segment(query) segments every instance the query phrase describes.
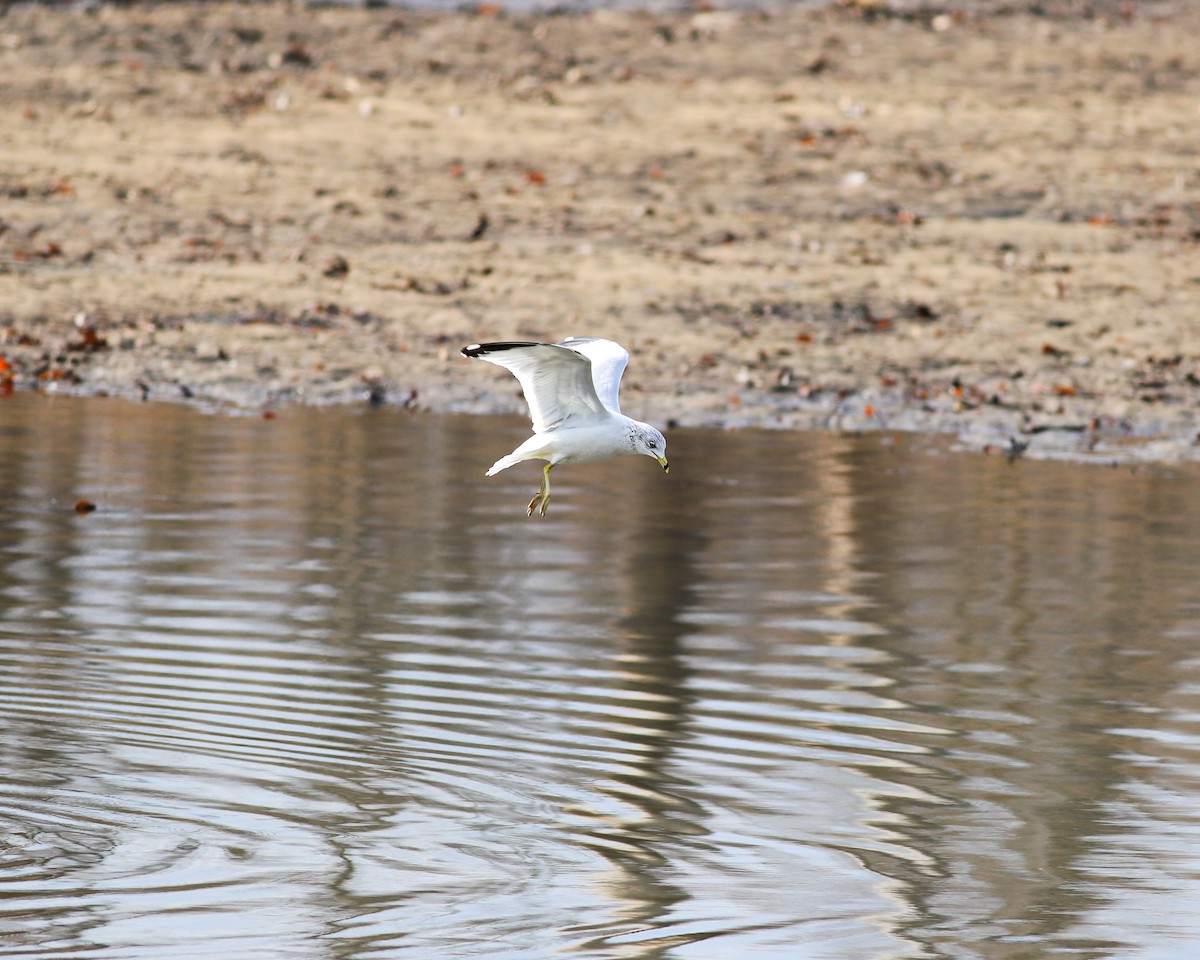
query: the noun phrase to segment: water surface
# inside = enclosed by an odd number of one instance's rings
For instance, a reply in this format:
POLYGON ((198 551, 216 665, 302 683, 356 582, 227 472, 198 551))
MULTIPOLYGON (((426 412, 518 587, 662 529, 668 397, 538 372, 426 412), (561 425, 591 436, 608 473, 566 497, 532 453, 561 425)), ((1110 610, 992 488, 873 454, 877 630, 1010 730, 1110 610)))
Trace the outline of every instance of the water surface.
POLYGON ((524 517, 539 474, 531 465, 484 480, 483 469, 525 436, 518 420, 414 415, 392 410, 289 410, 275 418, 206 416, 185 407, 19 395, 0 400, 0 954, 15 957, 152 958, 840 958, 1192 957, 1200 937, 1200 475, 1190 472, 1015 462, 956 453, 919 439, 768 432, 674 431, 669 478, 646 458, 560 470, 547 519, 524 517))

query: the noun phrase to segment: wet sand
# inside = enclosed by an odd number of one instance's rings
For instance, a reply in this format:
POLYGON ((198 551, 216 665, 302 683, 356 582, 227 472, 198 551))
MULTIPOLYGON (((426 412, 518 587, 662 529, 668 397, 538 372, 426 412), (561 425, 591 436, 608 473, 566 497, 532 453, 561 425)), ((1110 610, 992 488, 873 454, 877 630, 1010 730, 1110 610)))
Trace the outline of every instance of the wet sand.
POLYGON ((256 410, 288 403, 381 402, 417 410, 520 411, 516 383, 502 371, 457 357, 463 342, 592 334, 617 338, 634 352, 624 392, 628 412, 662 424, 924 430, 954 433, 968 446, 1001 454, 1166 461, 1200 458, 1200 107, 1199 12, 1184 5, 1113 5, 1094 12, 910 13, 862 3, 815 12, 509 16, 485 5, 473 13, 175 4, 85 9, 9 8, 0 18, 0 127, 7 131, 0 177, 0 389, 126 394, 256 410))

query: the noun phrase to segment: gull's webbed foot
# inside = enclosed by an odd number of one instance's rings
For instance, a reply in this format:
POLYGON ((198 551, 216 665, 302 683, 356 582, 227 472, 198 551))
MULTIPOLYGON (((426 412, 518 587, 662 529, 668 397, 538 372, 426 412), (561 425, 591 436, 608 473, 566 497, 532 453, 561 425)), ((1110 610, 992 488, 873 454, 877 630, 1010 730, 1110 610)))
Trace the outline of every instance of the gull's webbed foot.
POLYGON ((547 464, 543 473, 543 480, 540 488, 528 505, 527 515, 532 516, 535 510, 538 509, 539 515, 544 517, 547 511, 550 497, 549 471, 551 468, 552 464, 547 464))

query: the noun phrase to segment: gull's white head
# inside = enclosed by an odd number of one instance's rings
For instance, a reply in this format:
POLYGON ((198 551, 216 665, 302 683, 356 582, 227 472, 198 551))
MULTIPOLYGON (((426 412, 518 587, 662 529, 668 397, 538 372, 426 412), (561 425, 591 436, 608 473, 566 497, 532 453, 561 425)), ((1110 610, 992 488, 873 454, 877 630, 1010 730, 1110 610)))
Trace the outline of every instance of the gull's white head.
POLYGON ((666 440, 662 433, 655 428, 645 423, 635 422, 635 427, 630 438, 633 453, 645 455, 656 459, 665 472, 669 472, 669 464, 665 456, 666 440))

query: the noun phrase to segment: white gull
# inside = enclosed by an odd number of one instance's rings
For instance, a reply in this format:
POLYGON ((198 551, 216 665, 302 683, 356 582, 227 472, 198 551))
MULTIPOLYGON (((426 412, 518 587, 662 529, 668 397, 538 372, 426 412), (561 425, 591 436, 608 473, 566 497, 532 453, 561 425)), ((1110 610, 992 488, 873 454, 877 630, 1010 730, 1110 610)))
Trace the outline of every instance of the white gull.
POLYGON ((526 342, 495 342, 463 346, 462 355, 496 364, 511 371, 521 384, 530 411, 534 434, 510 454, 496 461, 485 473, 488 477, 525 460, 547 460, 541 485, 528 507, 530 517, 536 509, 545 517, 550 497, 549 470, 557 464, 593 462, 623 455, 639 454, 654 458, 668 472, 665 437, 656 428, 621 414, 618 397, 620 381, 628 361, 628 352, 614 341, 593 337, 570 337, 557 344, 526 342))

